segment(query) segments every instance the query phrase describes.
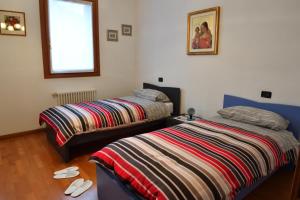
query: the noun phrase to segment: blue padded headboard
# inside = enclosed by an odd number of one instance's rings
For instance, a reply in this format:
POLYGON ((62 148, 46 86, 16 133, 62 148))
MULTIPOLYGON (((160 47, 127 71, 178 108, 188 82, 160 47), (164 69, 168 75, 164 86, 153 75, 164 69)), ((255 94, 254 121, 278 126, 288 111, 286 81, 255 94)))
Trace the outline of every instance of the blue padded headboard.
POLYGON ((281 104, 265 103, 258 102, 242 98, 229 95, 225 95, 224 98, 223 107, 225 108, 235 106, 247 106, 254 107, 271 111, 279 114, 285 118, 286 119, 290 121, 290 126, 289 124, 288 130, 292 132, 299 141, 300 137, 300 107, 298 106, 285 105, 281 104))

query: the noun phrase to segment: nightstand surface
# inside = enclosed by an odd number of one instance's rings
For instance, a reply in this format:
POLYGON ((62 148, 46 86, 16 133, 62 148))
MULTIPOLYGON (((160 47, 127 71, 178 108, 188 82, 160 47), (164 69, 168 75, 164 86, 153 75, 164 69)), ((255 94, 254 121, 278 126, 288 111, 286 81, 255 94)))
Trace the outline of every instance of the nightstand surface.
POLYGON ((193 119, 192 120, 188 120, 188 118, 189 116, 185 114, 180 115, 172 118, 175 120, 178 120, 184 122, 184 123, 187 122, 198 120, 203 119, 201 117, 197 116, 193 116, 193 119))
POLYGON ((193 120, 189 120, 187 119, 188 115, 184 114, 177 116, 173 116, 167 119, 166 127, 169 127, 184 123, 190 122, 196 120, 202 119, 201 117, 197 116, 193 116, 193 120))

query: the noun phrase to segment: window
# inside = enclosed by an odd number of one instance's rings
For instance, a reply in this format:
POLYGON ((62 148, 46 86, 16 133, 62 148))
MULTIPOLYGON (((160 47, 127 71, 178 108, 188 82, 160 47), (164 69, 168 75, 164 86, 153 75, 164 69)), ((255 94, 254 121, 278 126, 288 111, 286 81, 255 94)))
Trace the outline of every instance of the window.
POLYGON ((99 42, 98 19, 98 4, 97 0, 40 0, 40 6, 41 28, 43 54, 44 70, 44 78, 82 77, 87 76, 99 76, 100 74, 99 42))

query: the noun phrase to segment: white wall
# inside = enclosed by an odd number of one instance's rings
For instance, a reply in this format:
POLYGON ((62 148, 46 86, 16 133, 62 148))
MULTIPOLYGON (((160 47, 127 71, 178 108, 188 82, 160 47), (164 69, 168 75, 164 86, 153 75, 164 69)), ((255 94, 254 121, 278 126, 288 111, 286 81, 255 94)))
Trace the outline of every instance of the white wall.
POLYGON ((137 61, 139 84, 144 81, 156 83, 159 76, 164 77, 165 81, 162 85, 181 87, 183 93, 182 111, 189 107, 195 107, 200 115, 209 116, 214 114, 222 105, 224 93, 236 95, 257 100, 300 105, 300 56, 300 0, 294 0, 201 0, 139 0, 137 10, 138 19, 137 24, 138 37, 137 42, 137 61), (219 56, 186 56, 187 13, 193 11, 221 5, 219 56), (270 101, 259 98, 261 90, 269 90, 273 92, 273 97, 270 101))
POLYGON ((94 88, 98 90, 99 97, 103 98, 115 96, 128 95, 137 85, 135 63, 135 37, 125 37, 120 35, 121 28, 121 24, 132 24, 135 28, 135 8, 136 4, 135 0, 99 0, 100 36, 101 76, 97 77, 61 79, 53 79, 47 80, 43 79, 43 71, 40 30, 39 11, 39 5, 37 0, 0 0, 0 8, 4 10, 13 10, 26 12, 27 37, 3 36, 0 35, 0 135, 30 130, 38 128, 38 116, 41 111, 54 104, 55 102, 51 94, 59 90, 74 90, 79 89, 94 88), (106 29, 119 29, 119 43, 106 42, 106 29))
POLYGON ((137 87, 137 76, 139 84, 146 81, 158 84, 156 79, 161 76, 165 78, 163 85, 182 87, 182 111, 191 106, 196 108, 201 115, 213 115, 221 106, 224 93, 236 95, 258 100, 269 101, 259 98, 261 90, 271 90, 273 94, 272 102, 300 105, 299 77, 300 27, 300 0, 294 0, 225 0, 221 1, 211 0, 105 0, 99 1, 100 25, 101 76, 92 78, 79 78, 43 80, 43 74, 38 1, 34 0, 8 0, 0 2, 0 9, 22 11, 26 12, 27 30, 27 37, 0 36, 0 135, 38 128, 38 114, 44 109, 54 104, 54 100, 51 95, 54 91, 92 88, 96 88, 101 98, 130 94, 133 88, 137 87), (186 56, 186 20, 188 12, 214 6, 221 6, 220 41, 220 50, 218 56, 186 56), (107 28, 120 30, 121 23, 133 24, 134 30, 133 37, 124 37, 119 34, 119 43, 106 42, 106 32, 107 28))

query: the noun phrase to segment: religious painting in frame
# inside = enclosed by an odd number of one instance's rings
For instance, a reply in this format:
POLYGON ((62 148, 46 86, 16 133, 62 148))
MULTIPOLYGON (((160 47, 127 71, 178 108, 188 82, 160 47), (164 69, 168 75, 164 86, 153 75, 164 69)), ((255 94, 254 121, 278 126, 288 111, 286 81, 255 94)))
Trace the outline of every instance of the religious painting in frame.
POLYGON ((23 36, 26 36, 25 12, 18 12, 14 11, 0 10, 0 34, 3 35, 23 36))
POLYGON ((188 19, 187 42, 187 55, 218 55, 219 29, 220 7, 214 7, 208 9, 192 12, 188 14, 188 19))

